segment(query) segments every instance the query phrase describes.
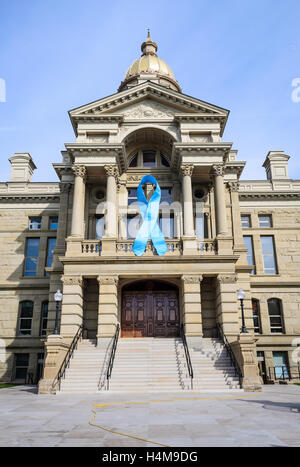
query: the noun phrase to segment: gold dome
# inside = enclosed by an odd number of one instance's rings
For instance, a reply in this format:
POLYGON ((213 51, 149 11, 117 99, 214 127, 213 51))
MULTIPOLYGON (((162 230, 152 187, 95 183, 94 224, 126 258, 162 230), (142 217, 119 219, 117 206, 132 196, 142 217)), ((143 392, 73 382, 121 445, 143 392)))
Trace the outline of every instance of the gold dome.
POLYGON ((141 57, 134 61, 127 71, 124 80, 119 87, 119 91, 123 90, 140 83, 140 79, 153 81, 159 84, 177 91, 181 92, 181 89, 178 83, 175 79, 173 71, 165 62, 165 61, 158 57, 156 53, 158 46, 151 38, 148 30, 148 36, 145 42, 142 43, 141 49, 143 53, 141 57))

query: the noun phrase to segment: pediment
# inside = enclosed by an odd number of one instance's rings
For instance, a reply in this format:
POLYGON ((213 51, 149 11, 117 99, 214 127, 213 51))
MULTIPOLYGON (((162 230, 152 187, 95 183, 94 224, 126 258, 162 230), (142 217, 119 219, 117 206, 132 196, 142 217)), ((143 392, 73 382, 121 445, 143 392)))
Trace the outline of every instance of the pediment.
POLYGON ((147 82, 127 90, 74 109, 69 112, 71 118, 86 117, 100 117, 110 116, 137 119, 157 118, 161 119, 174 117, 174 115, 201 115, 219 117, 227 119, 229 111, 189 96, 163 87, 153 83, 147 82))

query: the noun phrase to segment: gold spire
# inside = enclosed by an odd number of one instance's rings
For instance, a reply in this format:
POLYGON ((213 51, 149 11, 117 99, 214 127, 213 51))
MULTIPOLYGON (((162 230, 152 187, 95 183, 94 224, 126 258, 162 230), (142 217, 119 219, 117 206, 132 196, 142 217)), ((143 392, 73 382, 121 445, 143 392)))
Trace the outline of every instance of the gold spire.
POLYGON ((156 55, 156 54, 158 47, 156 43, 151 39, 150 33, 150 29, 148 27, 147 32, 147 37, 146 41, 143 42, 141 46, 141 49, 143 53, 142 55, 156 55))

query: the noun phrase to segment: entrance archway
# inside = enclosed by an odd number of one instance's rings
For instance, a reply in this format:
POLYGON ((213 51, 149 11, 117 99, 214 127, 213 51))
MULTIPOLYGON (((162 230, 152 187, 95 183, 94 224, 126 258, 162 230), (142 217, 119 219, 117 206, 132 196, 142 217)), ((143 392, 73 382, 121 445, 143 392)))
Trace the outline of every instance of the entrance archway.
POLYGON ((180 323, 178 299, 178 291, 177 287, 166 282, 151 280, 146 281, 141 281, 133 283, 124 287, 122 291, 121 330, 121 337, 176 337, 180 335, 180 323))

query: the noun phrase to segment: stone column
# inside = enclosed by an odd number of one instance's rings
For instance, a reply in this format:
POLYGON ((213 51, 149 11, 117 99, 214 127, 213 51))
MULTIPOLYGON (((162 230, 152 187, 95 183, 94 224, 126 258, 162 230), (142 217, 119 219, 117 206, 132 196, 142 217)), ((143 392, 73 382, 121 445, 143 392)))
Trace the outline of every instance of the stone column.
POLYGON ((84 217, 85 195, 85 190, 86 170, 85 166, 81 165, 75 165, 72 167, 75 177, 74 191, 73 198, 72 218, 71 231, 71 236, 75 237, 84 238, 84 233, 83 229, 84 227, 84 217))
POLYGON ((215 207, 216 223, 216 230, 217 236, 226 236, 228 233, 226 211, 225 193, 223 180, 224 172, 224 167, 220 165, 215 165, 217 166, 213 166, 212 171, 214 178, 215 207))
POLYGON ((238 265, 247 265, 247 250, 244 245, 242 228, 241 221, 241 216, 239 200, 239 182, 235 181, 236 182, 228 182, 228 187, 230 192, 231 200, 231 206, 232 228, 234 244, 234 252, 240 255, 240 257, 238 261, 238 265))
POLYGON ((184 275, 181 277, 182 281, 182 303, 183 307, 182 312, 182 321, 184 324, 185 330, 185 334, 189 344, 193 347, 200 347, 203 333, 202 328, 201 296, 201 291, 200 286, 202 279, 202 275, 192 276, 184 275))
POLYGON ((118 170, 116 165, 110 165, 104 167, 107 177, 107 188, 106 193, 107 211, 107 215, 106 236, 109 237, 116 238, 117 232, 117 218, 116 214, 117 196, 117 190, 116 179, 118 175, 118 170))
POLYGON ((184 236, 189 237, 194 237, 194 224, 193 207, 192 186, 191 177, 193 172, 194 166, 192 165, 184 164, 181 168, 182 175, 183 177, 182 181, 183 193, 183 200, 184 222, 184 236))
POLYGON ((229 340, 233 341, 240 332, 239 319, 239 312, 237 300, 237 295, 236 274, 229 274, 227 275, 218 275, 217 279, 216 296, 216 317, 217 323, 221 325, 225 334, 229 340))
POLYGON ((112 275, 106 276, 98 276, 99 288, 99 297, 98 320, 98 330, 97 334, 98 346, 106 347, 113 337, 115 335, 116 327, 119 321, 118 318, 118 275, 112 275))
POLYGON ((49 335, 45 343, 45 362, 44 367, 43 376, 38 385, 38 392, 41 394, 55 393, 57 389, 52 387, 53 381, 56 376, 68 350, 69 346, 65 343, 60 335, 55 335, 51 334, 53 335, 49 335))
POLYGON ((77 331, 79 327, 83 322, 83 280, 82 276, 65 275, 62 276, 63 288, 63 297, 61 313, 61 320, 60 333, 66 340, 71 342, 77 331))

